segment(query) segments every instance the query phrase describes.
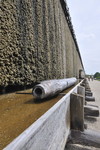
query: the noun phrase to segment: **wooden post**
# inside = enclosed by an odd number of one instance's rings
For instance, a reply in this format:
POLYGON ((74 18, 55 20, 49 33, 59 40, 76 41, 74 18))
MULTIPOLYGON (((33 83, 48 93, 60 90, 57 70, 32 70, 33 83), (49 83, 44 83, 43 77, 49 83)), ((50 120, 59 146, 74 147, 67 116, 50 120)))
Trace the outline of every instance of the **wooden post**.
POLYGON ((78 86, 77 89, 77 93, 83 96, 84 98, 85 96, 85 88, 82 86, 78 86))
POLYGON ((85 90, 91 92, 91 89, 89 88, 85 88, 85 90))
POLYGON ((85 91, 85 95, 88 96, 93 96, 93 93, 89 91, 85 91))
POLYGON ((85 100, 88 101, 95 101, 95 97, 91 96, 85 96, 85 100))
POLYGON ((97 107, 86 105, 88 106, 84 106, 84 113, 85 115, 98 117, 99 115, 99 109, 97 107))
POLYGON ((77 93, 83 96, 83 99, 85 105, 85 88, 82 86, 78 86, 77 89, 77 93))
POLYGON ((70 95, 70 109, 71 113, 70 111, 71 115, 71 129, 77 130, 84 131, 84 106, 83 108, 84 104, 84 97, 78 94, 73 93, 73 94, 70 95))

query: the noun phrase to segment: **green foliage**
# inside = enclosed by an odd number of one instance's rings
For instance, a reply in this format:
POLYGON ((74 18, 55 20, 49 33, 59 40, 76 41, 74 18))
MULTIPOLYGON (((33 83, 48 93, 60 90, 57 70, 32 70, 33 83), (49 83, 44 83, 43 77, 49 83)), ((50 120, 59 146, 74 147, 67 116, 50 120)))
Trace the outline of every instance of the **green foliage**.
POLYGON ((94 75, 94 78, 99 79, 100 79, 100 73, 98 72, 97 71, 94 75))

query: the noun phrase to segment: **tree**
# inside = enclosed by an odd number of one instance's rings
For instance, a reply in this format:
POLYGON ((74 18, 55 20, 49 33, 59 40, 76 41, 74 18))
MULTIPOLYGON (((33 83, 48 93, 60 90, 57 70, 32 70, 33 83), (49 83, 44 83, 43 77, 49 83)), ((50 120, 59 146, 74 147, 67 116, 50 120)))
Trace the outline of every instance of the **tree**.
POLYGON ((100 78, 100 73, 98 72, 97 72, 94 74, 94 78, 100 78))

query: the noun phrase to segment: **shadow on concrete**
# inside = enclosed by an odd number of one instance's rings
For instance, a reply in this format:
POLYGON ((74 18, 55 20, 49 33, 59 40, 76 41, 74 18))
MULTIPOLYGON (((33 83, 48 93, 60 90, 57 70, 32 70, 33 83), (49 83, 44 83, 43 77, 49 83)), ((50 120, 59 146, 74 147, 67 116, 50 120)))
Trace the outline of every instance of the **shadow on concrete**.
POLYGON ((22 92, 24 93, 17 92, 16 94, 20 94, 25 95, 23 94, 28 95, 32 95, 32 93, 26 93, 22 92))
POLYGON ((50 101, 52 99, 38 99, 34 98, 30 100, 24 103, 27 104, 38 104, 43 103, 47 101, 50 101))
POLYGON ((51 97, 42 99, 38 99, 33 97, 34 98, 24 103, 27 104, 35 104, 33 103, 38 104, 43 103, 47 101, 52 101, 50 100, 58 99, 58 100, 62 97, 64 96, 58 95, 51 97))

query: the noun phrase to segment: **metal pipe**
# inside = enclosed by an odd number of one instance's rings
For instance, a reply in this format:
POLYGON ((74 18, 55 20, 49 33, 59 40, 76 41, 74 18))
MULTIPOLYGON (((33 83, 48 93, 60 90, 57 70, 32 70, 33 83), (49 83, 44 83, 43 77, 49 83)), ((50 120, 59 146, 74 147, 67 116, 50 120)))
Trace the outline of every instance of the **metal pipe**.
POLYGON ((47 80, 43 81, 39 84, 38 84, 34 87, 32 91, 33 95, 37 98, 43 99, 44 98, 53 96, 59 93, 65 89, 75 84, 77 80, 74 76, 73 78, 61 79, 47 80))

